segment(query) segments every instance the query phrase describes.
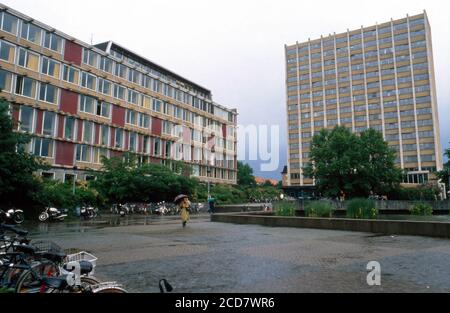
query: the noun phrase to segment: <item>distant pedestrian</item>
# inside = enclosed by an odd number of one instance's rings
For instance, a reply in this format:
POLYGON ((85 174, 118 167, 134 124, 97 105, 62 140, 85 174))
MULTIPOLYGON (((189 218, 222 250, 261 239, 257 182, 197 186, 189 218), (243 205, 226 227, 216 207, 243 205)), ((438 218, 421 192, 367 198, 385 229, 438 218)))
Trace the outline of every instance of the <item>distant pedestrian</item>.
POLYGON ((214 198, 210 198, 209 200, 208 198, 208 211, 210 214, 214 214, 215 212, 215 200, 214 198))
POLYGON ((179 208, 180 214, 182 221, 182 227, 186 227, 187 222, 190 219, 189 214, 191 203, 188 198, 188 196, 181 194, 175 198, 174 202, 179 208))

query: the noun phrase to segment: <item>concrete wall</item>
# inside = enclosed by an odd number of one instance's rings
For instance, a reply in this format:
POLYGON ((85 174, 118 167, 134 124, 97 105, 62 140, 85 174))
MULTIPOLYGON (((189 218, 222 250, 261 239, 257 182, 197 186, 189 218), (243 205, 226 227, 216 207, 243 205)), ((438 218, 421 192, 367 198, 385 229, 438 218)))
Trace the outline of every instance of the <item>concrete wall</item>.
MULTIPOLYGON (((448 213, 450 206, 450 201, 395 201, 391 200, 385 201, 381 201, 377 200, 379 201, 374 201, 376 207, 382 214, 387 213, 389 214, 391 210, 393 214, 394 213, 407 213, 414 205, 418 203, 425 203, 432 207, 434 211, 439 212, 443 212, 448 213)), ((344 211, 348 201, 341 202, 335 201, 326 201, 331 204, 333 209, 339 211, 344 211)), ((294 203, 298 210, 303 211, 305 206, 306 208, 309 204, 315 201, 306 200, 304 201, 291 201, 294 203)))
POLYGON ((262 214, 213 214, 210 221, 217 222, 243 224, 251 224, 275 227, 289 227, 308 228, 333 230, 352 231, 376 233, 391 235, 414 235, 434 237, 450 238, 450 223, 440 222, 404 221, 370 220, 345 219, 337 218, 313 218, 291 217, 284 217, 270 216, 262 214))
POLYGON ((263 211, 264 209, 265 204, 258 203, 260 204, 248 204, 228 205, 224 205, 216 206, 215 208, 215 212, 218 213, 228 213, 249 212, 254 212, 263 211))

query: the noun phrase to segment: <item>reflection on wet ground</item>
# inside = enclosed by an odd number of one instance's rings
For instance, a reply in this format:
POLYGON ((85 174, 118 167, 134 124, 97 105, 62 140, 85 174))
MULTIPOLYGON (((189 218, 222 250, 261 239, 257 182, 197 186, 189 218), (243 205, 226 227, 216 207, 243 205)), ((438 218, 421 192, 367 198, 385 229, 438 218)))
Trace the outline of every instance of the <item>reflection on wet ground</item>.
POLYGON ((210 222, 208 214, 193 216, 185 229, 181 225, 181 219, 177 216, 148 216, 134 215, 121 218, 117 216, 105 215, 91 221, 71 221, 49 224, 28 223, 23 225, 30 230, 31 239, 50 239, 66 249, 86 250, 98 257, 96 275, 103 280, 116 280, 133 292, 159 292, 158 281, 164 277, 174 286, 174 292, 186 293, 193 292, 350 292, 403 292, 450 291, 450 240, 408 236, 375 236, 365 233, 292 228, 275 228, 252 225, 237 225, 210 222), (369 287, 366 282, 366 264, 371 261, 377 261, 381 263, 382 286, 369 287))

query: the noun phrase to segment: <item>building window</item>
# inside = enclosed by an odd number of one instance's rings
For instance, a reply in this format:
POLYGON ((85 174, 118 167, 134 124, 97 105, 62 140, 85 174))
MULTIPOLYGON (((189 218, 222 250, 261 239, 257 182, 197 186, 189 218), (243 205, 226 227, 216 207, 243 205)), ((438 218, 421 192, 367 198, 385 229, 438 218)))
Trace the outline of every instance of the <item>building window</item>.
POLYGON ((80 162, 85 162, 90 163, 91 161, 91 147, 86 145, 77 145, 76 154, 76 160, 80 162))
POLYGON ((82 72, 82 75, 81 86, 92 90, 95 90, 96 86, 96 77, 92 75, 85 72, 82 72))
POLYGON ((2 70, 0 70, 0 90, 3 92, 11 92, 12 86, 12 74, 9 72, 2 70))
POLYGON ((145 96, 146 95, 142 95, 141 100, 142 104, 141 106, 147 109, 151 109, 152 100, 151 97, 145 96))
POLYGON ((22 131, 29 132, 31 133, 33 129, 34 111, 34 109, 30 107, 26 106, 21 106, 20 111, 20 116, 19 121, 20 121, 19 125, 19 129, 22 131))
POLYGON ((74 131, 75 121, 73 117, 65 117, 64 136, 65 139, 72 140, 74 139, 74 131))
POLYGON ((101 125, 100 129, 101 133, 100 140, 101 140, 100 144, 103 146, 108 146, 109 144, 109 126, 105 125, 101 125))
POLYGON ((139 94, 136 92, 132 90, 128 90, 128 102, 134 104, 138 105, 138 98, 139 94))
POLYGON ((97 164, 101 164, 102 162, 102 158, 108 158, 108 150, 103 148, 98 148, 94 147, 93 150, 93 162, 97 164))
POLYGON ((123 87, 119 85, 115 84, 114 85, 114 97, 118 99, 125 100, 126 98, 126 88, 123 87))
POLYGON ((122 148, 123 146, 123 130, 121 129, 116 128, 115 135, 115 147, 118 148, 122 148))
POLYGON ((133 132, 130 132, 129 137, 129 150, 134 152, 137 151, 137 134, 133 132))
POLYGON ((128 109, 126 111, 126 123, 133 125, 137 125, 137 113, 135 111, 128 109))
POLYGON ((16 78, 16 88, 15 93, 24 96, 35 99, 36 97, 36 92, 37 84, 35 80, 26 77, 18 76, 16 78))
POLYGON ((1 29, 4 31, 17 35, 18 27, 18 22, 19 22, 18 18, 8 13, 4 12, 2 14, 1 29))
POLYGON ((39 55, 32 53, 27 50, 21 48, 19 49, 18 60, 18 65, 22 67, 27 68, 34 71, 38 71, 39 69, 39 55))
POLYGON ((15 55, 15 46, 12 45, 4 41, 0 41, 0 59, 10 63, 14 63, 15 55))
POLYGON ((24 23, 22 25, 21 37, 23 38, 38 45, 40 45, 41 42, 42 30, 38 27, 32 24, 24 23))
POLYGON ((51 76, 55 78, 59 78, 60 74, 60 63, 57 62, 53 60, 52 60, 45 57, 42 58, 41 69, 41 73, 45 74, 46 75, 51 76))
POLYGON ((106 57, 102 56, 100 60, 100 69, 104 71, 112 74, 113 72, 113 68, 114 62, 110 59, 106 57))
POLYGON ((53 140, 44 138, 34 138, 33 150, 33 154, 37 156, 50 158, 53 157, 53 140))
POLYGON ((139 113, 139 127, 145 128, 149 128, 150 126, 150 116, 146 115, 148 114, 139 113))
POLYGON ((111 106, 111 104, 104 102, 99 102, 98 100, 97 105, 97 110, 96 114, 99 116, 105 117, 106 118, 110 118, 111 106))
POLYGON ((129 69, 128 72, 128 79, 131 83, 132 82, 136 84, 139 84, 141 80, 141 73, 138 72, 138 71, 131 69, 129 69))
POLYGON ((153 99, 152 104, 152 110, 156 112, 161 112, 161 101, 157 99, 153 99))
POLYGON ((44 180, 53 180, 55 176, 55 173, 53 172, 42 172, 41 175, 44 180))
POLYGON ((43 134, 49 136, 54 136, 55 129, 55 125, 56 115, 54 112, 45 111, 44 113, 43 124, 43 134))
POLYGON ((39 101, 44 101, 50 103, 57 104, 58 102, 58 88, 52 85, 46 84, 41 83, 40 88, 39 101))
POLYGON ((121 64, 116 64, 115 69, 115 75, 124 79, 128 78, 127 77, 127 67, 125 65, 121 64))
POLYGON ((80 95, 80 111, 83 112, 93 114, 95 114, 96 110, 97 99, 88 96, 82 95, 80 95))
POLYGON ((96 52, 86 49, 84 49, 83 52, 83 63, 84 63, 93 67, 98 68, 98 64, 99 56, 96 52))
POLYGON ((82 132, 83 137, 82 141, 86 143, 92 143, 93 141, 93 123, 88 121, 83 121, 83 134, 82 132))
POLYGON ((55 34, 46 32, 44 35, 44 39, 43 44, 44 47, 54 51, 57 52, 61 53, 63 48, 63 39, 59 36, 55 34))
POLYGON ((143 152, 146 154, 150 154, 150 137, 148 136, 144 136, 143 143, 143 152))
POLYGON ((154 141, 154 145, 153 154, 156 156, 160 156, 161 154, 161 140, 159 138, 155 138, 154 141))
POLYGON ((108 81, 104 79, 100 78, 98 80, 98 91, 106 95, 111 95, 111 82, 108 81))
POLYGON ((79 70, 65 64, 63 66, 63 75, 62 79, 65 81, 75 84, 78 84, 79 78, 79 70))

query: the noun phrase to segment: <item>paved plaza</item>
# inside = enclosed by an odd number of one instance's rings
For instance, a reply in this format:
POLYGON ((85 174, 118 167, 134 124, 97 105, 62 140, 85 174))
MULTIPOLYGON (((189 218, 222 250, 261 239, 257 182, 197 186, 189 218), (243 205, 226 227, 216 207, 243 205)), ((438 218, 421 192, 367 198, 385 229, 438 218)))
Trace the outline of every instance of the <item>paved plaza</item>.
POLYGON ((121 218, 113 217, 102 217, 94 221, 51 224, 28 225, 31 239, 51 239, 65 248, 82 249, 90 252, 99 258, 97 262, 96 276, 103 280, 115 280, 121 283, 131 292, 159 292, 158 281, 164 277, 174 286, 174 292, 186 293, 195 292, 206 293, 229 292, 432 292, 450 292, 450 240, 408 236, 382 236, 364 233, 292 228, 274 228, 252 225, 239 225, 209 222, 209 216, 195 216, 184 230, 178 217, 148 217, 138 216, 121 218), (381 265, 381 286, 368 286, 366 280, 367 273, 366 266, 369 261, 378 261, 381 265))

